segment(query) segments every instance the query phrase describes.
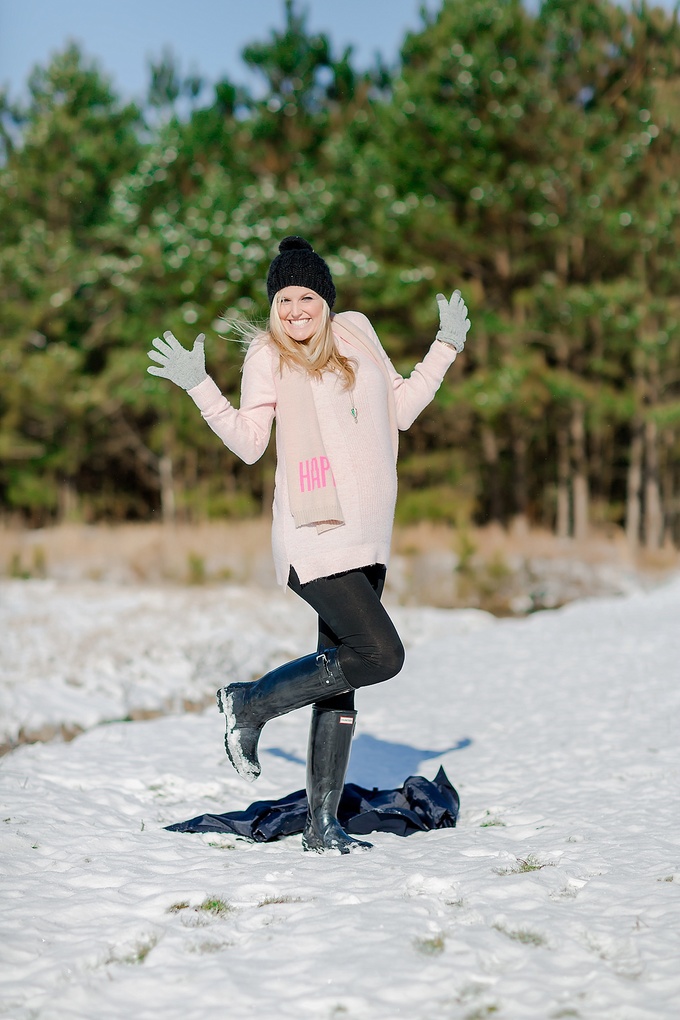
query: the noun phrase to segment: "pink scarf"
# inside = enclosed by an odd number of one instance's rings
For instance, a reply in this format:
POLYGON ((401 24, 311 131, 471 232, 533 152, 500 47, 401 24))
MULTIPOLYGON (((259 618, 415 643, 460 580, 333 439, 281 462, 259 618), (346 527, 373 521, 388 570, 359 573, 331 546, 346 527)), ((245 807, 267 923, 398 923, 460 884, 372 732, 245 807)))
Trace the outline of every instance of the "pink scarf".
MULTIPOLYGON (((342 526, 344 519, 337 492, 331 464, 324 447, 313 397, 310 376, 303 371, 285 366, 282 372, 277 394, 277 418, 281 433, 288 482, 289 502, 296 528, 315 524, 318 533, 342 526)), ((349 344, 369 355, 384 373, 388 390, 389 413, 395 454, 397 446, 397 430, 392 381, 382 358, 374 343, 364 332, 335 315, 331 327, 349 344)))

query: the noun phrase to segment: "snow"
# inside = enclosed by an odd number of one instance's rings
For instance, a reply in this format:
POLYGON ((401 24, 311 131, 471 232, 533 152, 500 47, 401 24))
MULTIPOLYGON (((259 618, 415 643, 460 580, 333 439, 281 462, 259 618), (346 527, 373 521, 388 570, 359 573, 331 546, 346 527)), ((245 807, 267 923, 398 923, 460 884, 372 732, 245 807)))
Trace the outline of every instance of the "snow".
POLYGON ((223 718, 214 706, 214 691, 228 679, 247 679, 313 646, 311 611, 291 595, 236 588, 151 588, 16 580, 0 584, 0 742, 83 731, 72 740, 20 744, 1 757, 0 1017, 16 1020, 204 1019, 205 1015, 326 1020, 436 1020, 558 1020, 675 1020, 680 1013, 680 880, 679 743, 680 580, 656 590, 615 599, 588 600, 519 620, 497 620, 483 612, 392 608, 407 648, 407 664, 398 678, 358 696, 359 721, 348 779, 365 786, 396 786, 414 772, 432 779, 441 764, 462 797, 459 827, 402 838, 374 833, 374 851, 345 857, 302 853, 299 835, 266 846, 224 836, 169 833, 162 826, 203 813, 245 808, 253 799, 279 797, 303 786, 308 709, 268 723, 261 738, 262 775, 254 786, 238 778, 223 753, 223 718))

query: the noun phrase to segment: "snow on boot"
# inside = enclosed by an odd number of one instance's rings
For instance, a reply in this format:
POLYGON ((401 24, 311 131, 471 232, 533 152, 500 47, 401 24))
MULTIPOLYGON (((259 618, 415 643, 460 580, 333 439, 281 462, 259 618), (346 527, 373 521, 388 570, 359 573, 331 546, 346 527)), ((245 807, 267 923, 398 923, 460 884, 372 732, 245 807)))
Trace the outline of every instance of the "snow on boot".
POLYGON ((263 723, 255 726, 248 726, 242 721, 247 717, 248 689, 253 687, 254 683, 234 683, 217 691, 217 703, 220 712, 224 713, 226 722, 225 750, 233 766, 240 776, 252 782, 261 774, 261 768, 257 753, 258 742, 263 723))
POLYGON ((249 781, 255 780, 262 773, 257 751, 261 729, 268 720, 319 700, 353 690, 345 678, 338 660, 338 651, 334 648, 320 653, 315 653, 284 664, 253 683, 235 683, 217 690, 217 703, 226 720, 225 748, 232 765, 241 776, 249 781))
POLYGON ((336 815, 344 786, 344 781, 349 759, 356 716, 356 712, 326 709, 314 706, 310 731, 307 766, 307 785, 308 813, 301 844, 305 850, 321 853, 332 850, 347 854, 355 850, 369 850, 373 845, 348 834, 342 827, 336 815))

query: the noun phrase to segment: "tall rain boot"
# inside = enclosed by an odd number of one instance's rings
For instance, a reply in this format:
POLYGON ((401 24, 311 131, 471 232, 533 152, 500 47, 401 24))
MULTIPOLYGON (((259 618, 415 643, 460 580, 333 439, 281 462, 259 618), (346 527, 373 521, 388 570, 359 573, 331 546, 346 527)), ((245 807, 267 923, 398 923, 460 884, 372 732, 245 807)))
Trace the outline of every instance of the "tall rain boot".
POLYGON ((359 840, 346 832, 338 821, 337 812, 344 785, 349 758, 356 717, 356 712, 321 708, 315 705, 313 711, 310 732, 307 765, 307 782, 308 814, 302 838, 303 849, 320 853, 330 850, 338 851, 342 854, 348 854, 355 850, 367 850, 373 848, 371 843, 359 840))
POLYGON ((255 780, 262 773, 256 750, 261 730, 268 720, 322 699, 350 691, 352 687, 346 680, 338 660, 338 649, 332 648, 319 653, 314 653, 281 666, 254 682, 231 684, 218 690, 216 695, 219 710, 225 714, 226 722, 225 748, 232 765, 241 776, 249 781, 255 780))

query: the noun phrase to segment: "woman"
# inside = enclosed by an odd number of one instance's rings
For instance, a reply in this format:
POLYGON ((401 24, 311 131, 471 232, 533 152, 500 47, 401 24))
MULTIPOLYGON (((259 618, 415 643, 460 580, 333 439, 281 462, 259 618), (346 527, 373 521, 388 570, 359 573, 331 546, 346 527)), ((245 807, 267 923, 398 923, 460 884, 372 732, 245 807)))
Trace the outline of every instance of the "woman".
POLYGON ((268 271, 269 329, 255 334, 244 360, 240 408, 234 408, 206 373, 203 334, 187 352, 169 332, 153 342, 151 374, 166 378, 187 390, 211 428, 233 452, 251 464, 264 453, 275 418, 277 456, 272 535, 277 578, 304 599, 319 615, 318 651, 286 664, 251 683, 233 683, 217 691, 218 707, 226 716, 225 750, 239 775, 252 781, 261 773, 256 744, 265 721, 313 703, 307 767, 308 814, 302 840, 305 850, 350 852, 372 846, 349 836, 336 819, 355 725, 354 690, 388 680, 401 670, 404 655, 402 643, 381 602, 390 545, 396 495, 397 429, 406 429, 432 399, 446 371, 464 345, 469 323, 465 304, 457 290, 449 302, 439 294, 440 329, 427 355, 406 380, 392 366, 367 318, 356 311, 332 315, 336 292, 327 263, 301 237, 286 237, 268 271))

